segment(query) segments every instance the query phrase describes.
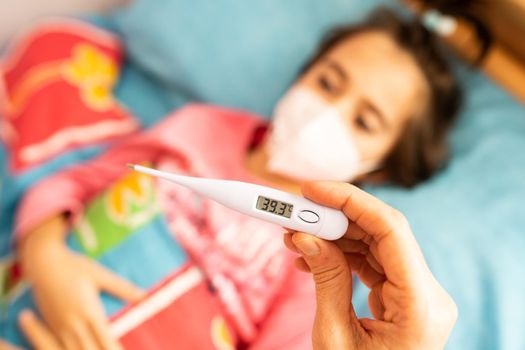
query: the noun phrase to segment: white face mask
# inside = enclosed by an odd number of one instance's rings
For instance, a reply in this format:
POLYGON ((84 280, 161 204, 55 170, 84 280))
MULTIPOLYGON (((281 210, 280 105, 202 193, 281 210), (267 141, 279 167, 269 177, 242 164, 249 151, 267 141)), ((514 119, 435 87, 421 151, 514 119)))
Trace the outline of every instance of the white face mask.
POLYGON ((293 87, 279 102, 274 110, 272 130, 269 136, 267 152, 269 156, 267 167, 272 172, 299 180, 318 180, 351 181, 360 175, 377 168, 377 162, 362 162, 351 133, 337 109, 324 101, 320 96, 305 88, 293 87))

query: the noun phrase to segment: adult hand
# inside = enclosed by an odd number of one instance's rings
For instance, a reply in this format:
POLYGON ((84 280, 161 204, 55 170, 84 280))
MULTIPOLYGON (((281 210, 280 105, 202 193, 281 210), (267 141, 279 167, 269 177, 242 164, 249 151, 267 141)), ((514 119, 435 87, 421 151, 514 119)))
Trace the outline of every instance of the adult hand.
POLYGON ((317 309, 313 331, 313 344, 315 349, 439 349, 444 347, 457 317, 456 304, 435 279, 428 267, 406 219, 401 213, 372 196, 350 184, 331 182, 310 182, 303 185, 302 190, 305 197, 317 203, 342 210, 349 219, 349 227, 344 237, 336 241, 326 241, 304 233, 290 232, 284 239, 288 248, 303 255, 295 261, 298 268, 312 273, 316 286, 317 309), (371 289, 367 300, 374 319, 358 318, 352 304, 352 272, 356 273, 360 280, 371 289))
POLYGON ((117 341, 110 335, 108 323, 100 299, 100 292, 105 291, 125 301, 132 302, 139 300, 143 296, 143 292, 139 289, 88 258, 70 251, 64 243, 63 236, 65 229, 65 221, 58 216, 45 223, 27 237, 23 244, 22 263, 25 275, 32 285, 35 301, 44 319, 64 349, 122 349, 117 341))

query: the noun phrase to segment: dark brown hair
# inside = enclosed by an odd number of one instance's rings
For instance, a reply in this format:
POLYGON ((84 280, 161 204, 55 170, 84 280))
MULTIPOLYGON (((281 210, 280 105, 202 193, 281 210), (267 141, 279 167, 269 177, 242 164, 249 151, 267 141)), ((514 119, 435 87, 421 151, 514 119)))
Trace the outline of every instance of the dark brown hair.
POLYGON ((389 10, 381 8, 372 13, 370 17, 363 23, 356 25, 338 27, 331 30, 321 43, 317 51, 301 72, 306 71, 341 41, 359 33, 378 30, 388 33, 400 47, 411 54, 425 76, 430 92, 429 103, 423 115, 409 119, 399 139, 393 149, 384 161, 384 169, 388 175, 389 180, 398 185, 411 187, 429 178, 444 165, 448 155, 447 135, 461 104, 462 96, 459 86, 445 57, 443 49, 437 39, 416 20, 405 21, 389 10))

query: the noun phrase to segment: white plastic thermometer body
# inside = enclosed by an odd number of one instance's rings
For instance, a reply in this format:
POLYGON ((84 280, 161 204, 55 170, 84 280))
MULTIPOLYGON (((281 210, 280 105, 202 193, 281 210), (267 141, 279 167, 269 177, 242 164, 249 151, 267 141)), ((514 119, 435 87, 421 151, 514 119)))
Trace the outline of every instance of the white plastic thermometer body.
POLYGON ((320 205, 302 197, 272 188, 255 184, 237 181, 201 178, 192 177, 173 174, 137 165, 127 165, 136 171, 168 180, 186 187, 227 207, 250 216, 274 223, 287 228, 311 234, 327 240, 334 240, 343 236, 348 227, 348 220, 342 211, 320 205))

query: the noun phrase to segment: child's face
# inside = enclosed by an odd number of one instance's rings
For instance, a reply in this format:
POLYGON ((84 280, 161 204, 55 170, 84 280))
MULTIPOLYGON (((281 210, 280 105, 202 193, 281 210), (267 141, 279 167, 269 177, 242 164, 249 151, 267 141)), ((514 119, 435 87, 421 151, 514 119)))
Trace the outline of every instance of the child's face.
POLYGON ((296 85, 313 91, 329 104, 337 108, 351 132, 361 160, 381 162, 387 156, 399 138, 408 119, 420 116, 428 105, 429 89, 422 72, 413 57, 396 44, 388 34, 380 31, 371 31, 356 35, 341 42, 324 56, 300 78, 296 85))

